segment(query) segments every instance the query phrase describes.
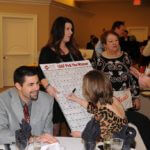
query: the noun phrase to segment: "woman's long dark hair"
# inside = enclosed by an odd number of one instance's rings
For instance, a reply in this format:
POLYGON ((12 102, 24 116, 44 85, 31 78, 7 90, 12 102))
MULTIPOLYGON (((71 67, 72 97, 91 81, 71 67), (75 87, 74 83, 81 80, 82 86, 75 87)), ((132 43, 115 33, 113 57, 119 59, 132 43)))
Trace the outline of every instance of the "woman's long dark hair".
POLYGON ((53 24, 52 27, 50 34, 50 35, 47 45, 47 47, 48 45, 51 49, 52 47, 59 56, 61 51, 60 46, 60 44, 64 36, 65 26, 66 23, 70 23, 72 26, 72 31, 73 33, 71 37, 69 42, 66 43, 66 45, 70 52, 71 53, 77 56, 79 55, 79 50, 78 52, 77 43, 76 45, 74 38, 73 40, 74 30, 74 25, 72 21, 69 18, 63 17, 62 16, 57 18, 56 19, 53 24))

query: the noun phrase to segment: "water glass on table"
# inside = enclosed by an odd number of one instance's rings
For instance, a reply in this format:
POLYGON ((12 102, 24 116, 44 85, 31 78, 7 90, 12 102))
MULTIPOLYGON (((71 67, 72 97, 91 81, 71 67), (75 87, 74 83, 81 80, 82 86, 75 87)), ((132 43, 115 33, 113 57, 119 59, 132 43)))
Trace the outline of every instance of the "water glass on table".
POLYGON ((121 150, 123 146, 123 139, 117 138, 112 138, 111 141, 111 150, 121 150))

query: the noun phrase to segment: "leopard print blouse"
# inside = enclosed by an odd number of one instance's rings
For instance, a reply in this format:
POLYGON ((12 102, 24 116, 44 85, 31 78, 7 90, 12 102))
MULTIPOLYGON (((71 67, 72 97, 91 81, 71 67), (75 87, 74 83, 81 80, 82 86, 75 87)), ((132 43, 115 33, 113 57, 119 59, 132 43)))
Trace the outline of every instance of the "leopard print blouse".
POLYGON ((114 133, 119 132, 122 128, 122 127, 128 123, 126 116, 124 119, 119 117, 120 116, 118 116, 113 112, 104 106, 104 105, 99 108, 97 108, 97 106, 90 102, 89 103, 87 109, 88 112, 94 114, 95 119, 98 121, 99 121, 100 127, 100 132, 101 130, 100 137, 100 141, 104 141, 111 138, 113 134, 114 133))

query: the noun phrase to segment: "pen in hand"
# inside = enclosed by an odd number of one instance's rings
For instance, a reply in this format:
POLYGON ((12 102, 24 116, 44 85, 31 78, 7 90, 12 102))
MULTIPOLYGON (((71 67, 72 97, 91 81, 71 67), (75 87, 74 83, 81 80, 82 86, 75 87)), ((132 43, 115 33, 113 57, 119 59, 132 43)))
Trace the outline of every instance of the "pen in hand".
POLYGON ((72 91, 73 94, 76 90, 76 89, 75 87, 72 91))

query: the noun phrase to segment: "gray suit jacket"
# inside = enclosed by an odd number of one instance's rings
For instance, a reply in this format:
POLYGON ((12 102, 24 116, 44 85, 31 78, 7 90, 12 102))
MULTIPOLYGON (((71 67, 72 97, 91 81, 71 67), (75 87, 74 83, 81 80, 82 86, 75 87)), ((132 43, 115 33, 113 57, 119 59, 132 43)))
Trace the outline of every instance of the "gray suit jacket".
MULTIPOLYGON (((19 124, 24 117, 22 104, 21 104, 16 88, 12 88, 8 90, 1 93, 0 96, 0 144, 3 144, 15 142, 15 131, 20 128, 19 124)), ((52 117, 53 109, 53 98, 51 97, 46 93, 40 91, 39 94, 37 101, 33 101, 32 104, 30 120, 30 124, 32 128, 32 135, 39 135, 43 133, 51 133, 52 135, 53 129, 52 117)))

